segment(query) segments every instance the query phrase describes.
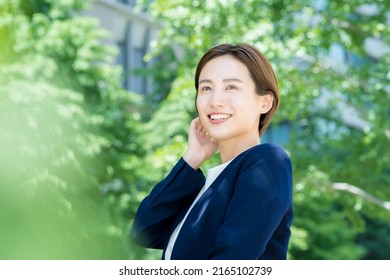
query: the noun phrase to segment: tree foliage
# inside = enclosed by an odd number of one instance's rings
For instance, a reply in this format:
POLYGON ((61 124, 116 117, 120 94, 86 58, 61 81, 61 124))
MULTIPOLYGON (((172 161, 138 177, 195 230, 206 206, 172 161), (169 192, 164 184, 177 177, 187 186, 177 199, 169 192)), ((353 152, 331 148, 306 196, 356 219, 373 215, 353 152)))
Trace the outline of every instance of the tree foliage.
POLYGON ((138 95, 127 93, 121 86, 121 69, 114 66, 115 49, 101 44, 101 40, 106 34, 99 28, 96 19, 76 16, 79 10, 87 7, 88 1, 41 0, 29 1, 1 0, 0 9, 0 40, 2 44, 0 55, 0 154, 0 228, 0 258, 23 259, 114 259, 137 258, 137 250, 132 250, 128 238, 130 219, 139 201, 135 187, 136 176, 133 170, 144 153, 137 137, 142 103, 138 95))
MULTIPOLYGON (((132 244, 127 235, 139 202, 171 168, 185 150, 189 121, 196 116, 193 79, 196 63, 204 52, 213 45, 224 42, 246 42, 254 44, 270 59, 277 73, 282 96, 281 106, 271 128, 282 122, 290 123, 290 138, 285 148, 291 156, 294 166, 294 202, 295 214, 289 257, 293 259, 334 259, 389 258, 388 252, 381 248, 386 241, 381 235, 389 231, 390 216, 388 211, 359 196, 334 189, 334 183, 349 183, 384 201, 390 201, 389 104, 388 94, 390 54, 369 56, 365 47, 369 37, 390 44, 389 27, 385 23, 389 5, 386 1, 375 1, 377 12, 367 15, 359 14, 360 0, 344 1, 275 0, 217 1, 158 0, 148 5, 148 12, 163 23, 164 27, 150 56, 161 58, 154 69, 138 71, 155 77, 158 98, 147 100, 123 90, 121 86, 121 69, 112 65, 116 49, 101 44, 101 39, 107 35, 99 28, 96 20, 79 16, 78 12, 90 6, 90 1, 72 0, 0 0, 0 146, 0 259, 157 259, 160 253, 143 249, 132 244), (343 47, 348 63, 336 64, 327 55, 337 47, 343 47), (345 122, 344 113, 356 115, 363 120, 363 130, 345 122), (160 101, 150 105, 151 100, 160 101)), ((202 167, 206 169, 219 161, 217 154, 202 167)))
MULTIPOLYGON (((357 187, 384 201, 390 201, 389 104, 389 94, 385 91, 389 84, 390 52, 374 58, 367 51, 365 46, 372 37, 390 45, 390 30, 386 22, 386 13, 390 11, 387 1, 374 1, 377 8, 374 13, 367 15, 360 12, 362 1, 301 1, 278 0, 216 1, 156 0, 150 5, 149 12, 165 24, 154 50, 157 55, 163 55, 166 48, 172 48, 177 53, 175 64, 179 61, 180 69, 166 100, 162 102, 147 125, 150 132, 145 138, 149 152, 146 159, 155 172, 148 189, 157 181, 162 178, 185 149, 186 133, 190 119, 196 115, 194 104, 195 91, 193 81, 196 63, 207 49, 216 44, 246 42, 256 45, 271 61, 277 74, 281 91, 281 106, 271 128, 276 126, 282 121, 290 124, 289 142, 285 147, 293 159, 295 188, 294 195, 295 218, 289 256, 294 259, 357 259, 369 256, 372 245, 368 246, 363 242, 357 243, 357 236, 363 236, 367 230, 364 216, 383 220, 387 226, 390 219, 389 211, 358 196, 332 188, 334 183, 343 182, 357 187), (349 59, 336 65, 329 54, 336 49, 342 50, 349 59), (361 121, 361 127, 347 122, 346 113, 361 121)), ((207 168, 219 160, 215 156, 203 168, 207 168)), ((379 235, 377 246, 381 247, 379 235)))

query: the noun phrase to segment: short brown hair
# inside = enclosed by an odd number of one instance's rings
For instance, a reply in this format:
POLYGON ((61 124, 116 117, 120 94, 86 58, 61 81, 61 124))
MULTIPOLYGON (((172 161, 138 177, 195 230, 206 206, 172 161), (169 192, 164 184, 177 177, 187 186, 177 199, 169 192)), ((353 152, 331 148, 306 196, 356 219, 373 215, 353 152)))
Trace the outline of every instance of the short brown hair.
POLYGON ((269 124, 273 116, 276 112, 279 106, 280 98, 278 83, 273 69, 270 63, 258 49, 248 44, 239 44, 235 45, 229 44, 221 44, 210 49, 203 55, 198 64, 196 70, 195 79, 196 97, 197 99, 199 78, 201 72, 206 63, 217 57, 225 55, 230 55, 245 64, 255 85, 255 92, 260 95, 265 95, 269 94, 273 95, 273 105, 271 109, 260 117, 259 128, 259 136, 262 136, 269 124))

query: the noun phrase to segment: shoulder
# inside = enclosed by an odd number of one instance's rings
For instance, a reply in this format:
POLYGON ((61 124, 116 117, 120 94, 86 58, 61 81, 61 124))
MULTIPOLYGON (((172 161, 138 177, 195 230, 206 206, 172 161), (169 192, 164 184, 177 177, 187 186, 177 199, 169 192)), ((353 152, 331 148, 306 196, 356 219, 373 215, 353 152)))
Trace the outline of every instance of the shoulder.
POLYGON ((278 154, 287 156, 287 154, 284 149, 280 146, 276 144, 268 143, 263 143, 265 144, 260 144, 255 146, 251 149, 247 150, 248 154, 254 154, 259 153, 265 155, 274 155, 278 154))
POLYGON ((241 154, 237 157, 241 162, 243 164, 247 166, 255 165, 263 163, 263 164, 272 165, 276 164, 277 165, 283 164, 291 165, 291 161, 289 156, 283 148, 275 144, 266 143, 264 144, 257 145, 249 149, 241 154))
POLYGON ((254 184, 262 184, 265 182, 273 182, 272 185, 292 185, 292 166, 290 158, 284 149, 276 144, 259 144, 251 148, 236 157, 232 163, 232 169, 237 177, 235 178, 245 181, 252 180, 254 184))
POLYGON ((237 156, 231 170, 235 170, 230 174, 234 181, 234 188, 235 192, 247 195, 249 192, 251 196, 256 197, 257 201, 269 199, 283 204, 290 205, 292 198, 293 183, 292 172, 292 167, 290 159, 287 153, 280 146, 272 144, 262 144, 252 148, 237 156))
POLYGON ((270 192, 284 201, 290 197, 292 192, 292 166, 290 158, 284 149, 276 144, 264 144, 258 145, 248 150, 237 157, 236 168, 237 184, 244 185, 244 189, 250 190, 251 192, 258 191, 262 191, 270 192))

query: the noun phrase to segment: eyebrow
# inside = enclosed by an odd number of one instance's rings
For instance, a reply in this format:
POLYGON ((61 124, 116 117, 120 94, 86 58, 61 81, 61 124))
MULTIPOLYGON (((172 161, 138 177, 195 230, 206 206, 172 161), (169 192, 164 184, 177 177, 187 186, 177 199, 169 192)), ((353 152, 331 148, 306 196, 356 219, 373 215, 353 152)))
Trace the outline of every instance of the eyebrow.
MULTIPOLYGON (((224 79, 223 82, 236 82, 243 83, 243 81, 237 78, 226 78, 228 79, 224 79)), ((213 82, 209 79, 203 79, 201 80, 200 80, 198 84, 205 83, 211 83, 213 82)))

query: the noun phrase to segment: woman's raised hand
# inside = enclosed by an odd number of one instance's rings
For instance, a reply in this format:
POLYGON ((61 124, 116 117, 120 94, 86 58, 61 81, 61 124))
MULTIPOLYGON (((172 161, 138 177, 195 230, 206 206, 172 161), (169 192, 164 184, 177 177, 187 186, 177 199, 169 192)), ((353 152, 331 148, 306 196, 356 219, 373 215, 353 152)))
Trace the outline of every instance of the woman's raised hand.
POLYGON ((186 152, 182 158, 192 167, 196 170, 210 157, 218 150, 218 143, 208 135, 203 126, 198 116, 197 118, 193 119, 189 130, 188 143, 188 147, 186 152))

